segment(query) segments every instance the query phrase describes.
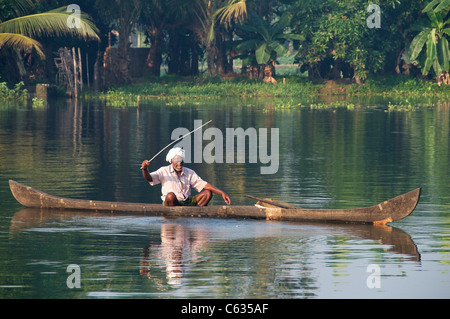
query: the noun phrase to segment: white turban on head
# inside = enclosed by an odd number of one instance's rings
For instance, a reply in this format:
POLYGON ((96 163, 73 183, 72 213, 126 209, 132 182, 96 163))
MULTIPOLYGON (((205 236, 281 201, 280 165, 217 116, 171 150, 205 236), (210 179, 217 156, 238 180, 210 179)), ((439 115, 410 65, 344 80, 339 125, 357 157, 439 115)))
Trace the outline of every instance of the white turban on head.
POLYGON ((167 153, 166 160, 170 163, 173 158, 177 156, 180 156, 183 160, 184 162, 185 154, 185 150, 181 148, 177 147, 173 148, 167 153))

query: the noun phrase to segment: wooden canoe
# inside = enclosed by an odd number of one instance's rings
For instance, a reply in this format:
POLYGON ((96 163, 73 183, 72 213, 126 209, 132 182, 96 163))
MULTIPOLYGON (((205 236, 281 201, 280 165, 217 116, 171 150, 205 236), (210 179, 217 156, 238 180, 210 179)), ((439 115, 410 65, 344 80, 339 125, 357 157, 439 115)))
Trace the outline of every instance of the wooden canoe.
POLYGON ((402 219, 409 215, 415 208, 419 200, 421 188, 419 188, 373 206, 361 208, 347 209, 315 209, 295 208, 291 209, 281 208, 268 208, 253 206, 240 206, 234 205, 226 206, 215 205, 203 207, 167 207, 157 204, 100 201, 73 199, 53 196, 14 181, 9 181, 11 191, 17 201, 26 207, 79 210, 106 211, 117 213, 139 214, 149 216, 184 217, 215 217, 248 218, 293 221, 311 221, 357 223, 369 223, 382 225, 402 219))

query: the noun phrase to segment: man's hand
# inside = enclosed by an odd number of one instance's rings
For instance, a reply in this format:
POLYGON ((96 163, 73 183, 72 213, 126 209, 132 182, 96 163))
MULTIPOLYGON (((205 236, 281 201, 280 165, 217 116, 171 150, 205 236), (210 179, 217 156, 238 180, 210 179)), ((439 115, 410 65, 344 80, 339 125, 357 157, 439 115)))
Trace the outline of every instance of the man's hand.
POLYGON ((147 169, 149 165, 149 161, 148 160, 144 160, 142 163, 141 167, 144 178, 149 182, 152 182, 152 178, 150 174, 147 169))
POLYGON ((228 195, 224 193, 223 192, 222 196, 226 204, 229 205, 231 204, 231 201, 228 195))
POLYGON ((145 160, 142 162, 141 169, 147 169, 147 168, 149 165, 149 161, 147 160, 145 160))

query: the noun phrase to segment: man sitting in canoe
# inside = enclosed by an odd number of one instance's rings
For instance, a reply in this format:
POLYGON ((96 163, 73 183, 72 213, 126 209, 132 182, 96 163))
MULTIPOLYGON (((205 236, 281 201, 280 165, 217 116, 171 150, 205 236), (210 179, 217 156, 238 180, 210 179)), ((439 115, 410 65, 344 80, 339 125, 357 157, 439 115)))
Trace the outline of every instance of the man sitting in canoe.
POLYGON ((212 198, 212 192, 221 195, 227 205, 230 205, 231 201, 227 194, 203 180, 191 169, 184 167, 184 158, 185 154, 183 149, 179 148, 173 148, 168 153, 166 159, 171 165, 164 166, 151 173, 148 172, 149 161, 145 160, 142 164, 143 175, 146 180, 153 186, 161 183, 162 187, 162 195, 163 205, 168 206, 206 206, 212 198), (191 187, 197 190, 200 193, 191 197, 191 187))

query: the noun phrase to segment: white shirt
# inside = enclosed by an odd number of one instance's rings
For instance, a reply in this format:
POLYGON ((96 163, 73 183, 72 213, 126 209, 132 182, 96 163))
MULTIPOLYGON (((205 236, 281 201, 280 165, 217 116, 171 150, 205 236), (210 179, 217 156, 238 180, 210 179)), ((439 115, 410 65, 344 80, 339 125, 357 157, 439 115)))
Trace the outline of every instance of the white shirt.
POLYGON ((199 192, 206 186, 207 182, 203 180, 191 169, 184 167, 183 166, 181 176, 179 178, 177 174, 173 167, 171 163, 170 165, 162 167, 155 171, 150 173, 152 180, 149 184, 153 186, 161 183, 162 187, 162 194, 161 198, 164 202, 166 196, 169 192, 173 192, 176 196, 178 200, 183 201, 189 198, 191 191, 191 186, 199 192))

